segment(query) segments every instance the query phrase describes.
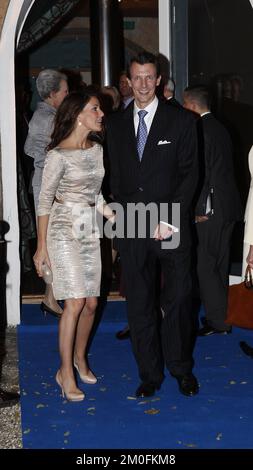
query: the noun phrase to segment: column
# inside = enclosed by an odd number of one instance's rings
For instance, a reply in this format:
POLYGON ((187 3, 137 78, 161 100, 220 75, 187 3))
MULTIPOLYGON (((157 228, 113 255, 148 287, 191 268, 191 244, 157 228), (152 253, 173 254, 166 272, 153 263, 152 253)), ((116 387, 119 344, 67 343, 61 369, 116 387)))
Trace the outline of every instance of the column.
POLYGON ((90 31, 92 74, 92 83, 102 86, 109 85, 117 85, 120 72, 123 67, 123 22, 120 13, 118 0, 90 0, 90 31))

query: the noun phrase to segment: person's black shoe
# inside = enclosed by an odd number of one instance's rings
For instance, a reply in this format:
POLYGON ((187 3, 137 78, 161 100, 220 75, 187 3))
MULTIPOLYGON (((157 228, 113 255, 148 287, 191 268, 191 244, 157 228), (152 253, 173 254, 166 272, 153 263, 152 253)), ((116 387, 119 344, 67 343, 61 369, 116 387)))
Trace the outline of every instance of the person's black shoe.
POLYGON ((20 397, 18 393, 9 392, 3 391, 5 390, 0 389, 0 408, 3 408, 12 406, 16 405, 19 401, 20 397))
POLYGON ((215 334, 222 334, 224 335, 229 334, 232 332, 232 328, 224 330, 217 329, 213 327, 206 323, 203 327, 198 330, 197 335, 200 336, 209 336, 215 334))
POLYGON ((253 358, 253 348, 249 346, 246 342, 242 341, 241 340, 239 344, 241 349, 247 356, 248 356, 252 358, 253 358))
POLYGON ((205 326, 208 322, 207 323, 207 318, 204 316, 203 315, 200 319, 203 326, 205 326))
POLYGON ((137 398, 142 397, 150 397, 154 395, 155 393, 155 391, 160 389, 160 386, 157 386, 153 384, 147 383, 141 383, 139 387, 137 389, 135 394, 137 398))
POLYGON ((117 332, 115 336, 116 336, 116 338, 120 340, 129 339, 130 337, 130 331, 129 327, 125 327, 124 329, 117 332))
POLYGON ((174 376, 177 380, 179 388, 179 390, 183 395, 188 396, 193 396, 199 393, 199 385, 195 376, 192 373, 181 376, 174 376))

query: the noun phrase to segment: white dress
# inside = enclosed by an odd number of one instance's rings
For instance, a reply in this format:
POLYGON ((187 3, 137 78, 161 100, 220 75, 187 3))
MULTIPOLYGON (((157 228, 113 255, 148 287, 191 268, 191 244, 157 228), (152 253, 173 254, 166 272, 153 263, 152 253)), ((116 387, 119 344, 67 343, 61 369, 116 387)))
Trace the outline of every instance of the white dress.
POLYGON ((253 245, 253 146, 252 146, 249 153, 248 159, 248 163, 251 176, 251 181, 250 186, 245 213, 244 220, 245 220, 244 239, 243 258, 242 277, 244 277, 246 267, 247 263, 246 262, 246 258, 248 254, 250 245, 253 245))

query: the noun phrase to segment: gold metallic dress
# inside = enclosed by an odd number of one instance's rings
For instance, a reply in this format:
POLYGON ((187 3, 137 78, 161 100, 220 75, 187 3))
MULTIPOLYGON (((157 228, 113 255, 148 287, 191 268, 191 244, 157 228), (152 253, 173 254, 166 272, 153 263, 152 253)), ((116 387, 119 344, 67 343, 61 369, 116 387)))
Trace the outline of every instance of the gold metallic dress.
POLYGON ((63 149, 58 147, 48 152, 45 164, 39 201, 38 216, 50 214, 47 235, 47 246, 53 274, 53 291, 56 299, 82 298, 100 295, 101 267, 100 244, 99 233, 96 218, 96 207, 101 205, 105 202, 101 193, 101 186, 104 174, 102 146, 95 144, 90 149, 63 149))

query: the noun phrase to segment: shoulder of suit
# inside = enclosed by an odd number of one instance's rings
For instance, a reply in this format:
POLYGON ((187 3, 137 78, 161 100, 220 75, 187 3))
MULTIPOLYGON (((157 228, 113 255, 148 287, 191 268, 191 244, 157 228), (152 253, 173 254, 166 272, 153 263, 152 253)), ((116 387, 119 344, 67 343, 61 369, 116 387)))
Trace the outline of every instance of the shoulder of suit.
POLYGON ((110 126, 111 124, 116 123, 121 121, 125 115, 125 112, 126 114, 128 108, 125 110, 119 110, 108 115, 105 119, 105 124, 110 126))
POLYGON ((205 134, 211 133, 209 134, 213 136, 214 137, 216 137, 222 139, 227 142, 230 142, 231 145, 231 138, 228 131, 222 122, 220 122, 212 113, 208 115, 207 114, 206 119, 203 119, 203 127, 205 134))
POLYGON ((165 110, 163 111, 172 115, 179 116, 191 114, 182 107, 178 107, 170 105, 165 101, 161 100, 159 100, 159 108, 163 110, 165 110))
POLYGON ((221 131, 223 130, 227 132, 227 131, 223 123, 218 119, 217 118, 213 113, 210 113, 206 115, 202 117, 202 118, 204 125, 208 126, 212 127, 211 126, 221 130, 221 131))

